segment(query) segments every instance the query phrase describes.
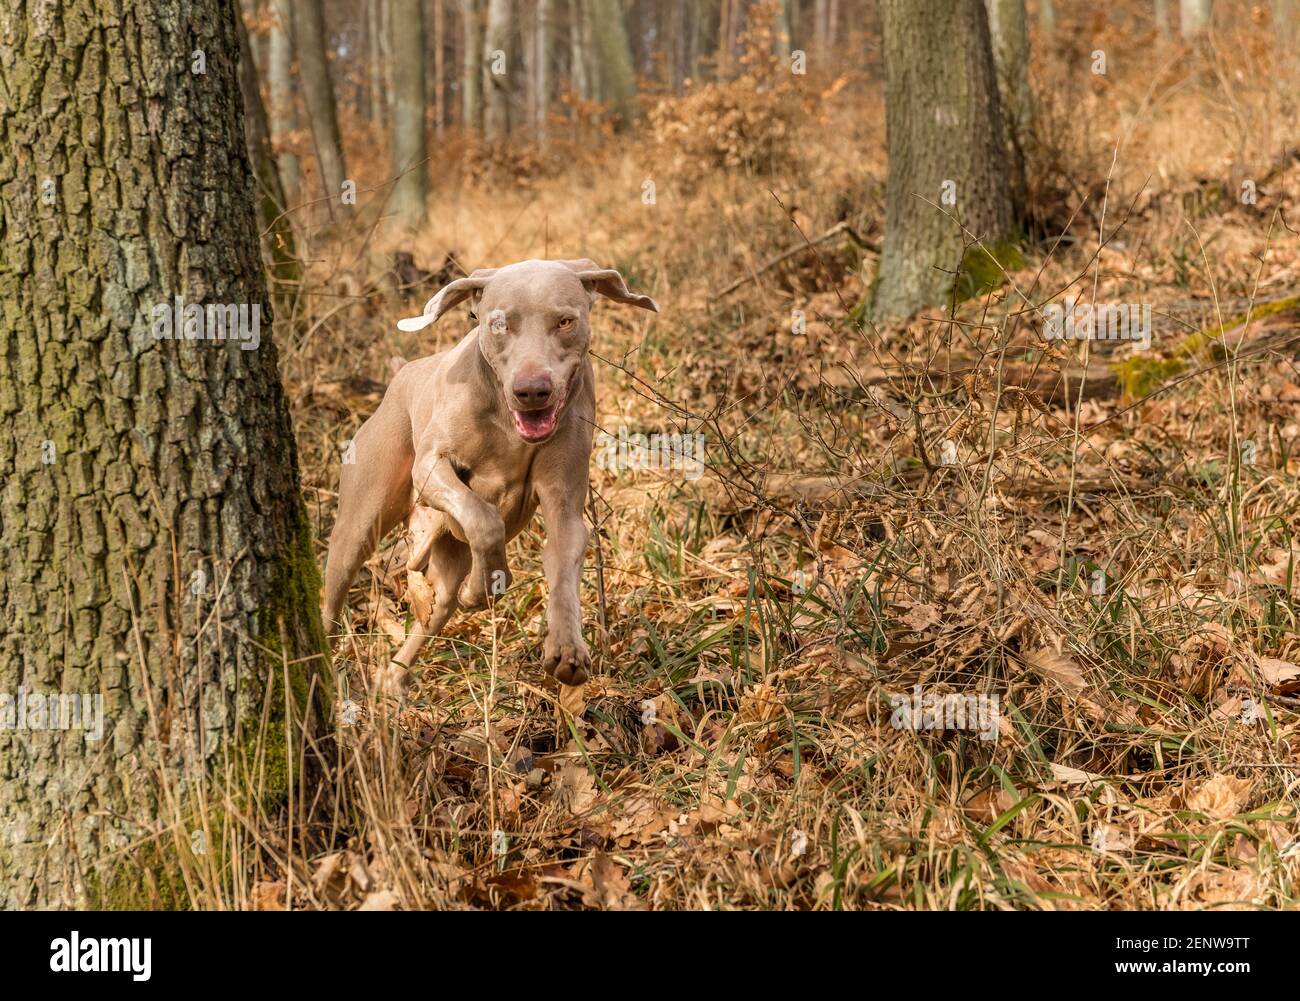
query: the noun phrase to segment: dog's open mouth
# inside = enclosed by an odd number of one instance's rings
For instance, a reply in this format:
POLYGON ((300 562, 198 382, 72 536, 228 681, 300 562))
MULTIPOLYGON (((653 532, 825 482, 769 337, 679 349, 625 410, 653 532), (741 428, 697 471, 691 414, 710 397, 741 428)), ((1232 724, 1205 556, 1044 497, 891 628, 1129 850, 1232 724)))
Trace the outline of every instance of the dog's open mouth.
POLYGON ((516 431, 524 441, 532 443, 540 442, 550 437, 555 430, 563 400, 559 400, 546 408, 526 411, 511 410, 516 431))

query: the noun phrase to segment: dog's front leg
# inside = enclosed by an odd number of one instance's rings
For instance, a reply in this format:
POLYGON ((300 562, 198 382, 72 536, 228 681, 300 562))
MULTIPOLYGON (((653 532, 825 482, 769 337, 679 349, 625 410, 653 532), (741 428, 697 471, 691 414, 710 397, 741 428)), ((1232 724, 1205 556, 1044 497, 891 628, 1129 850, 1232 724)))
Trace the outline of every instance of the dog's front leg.
POLYGON ((496 509, 477 495, 461 480, 448 457, 432 453, 417 457, 413 470, 413 483, 420 501, 447 514, 459 529, 470 549, 472 560, 470 571, 459 588, 458 601, 460 607, 469 611, 487 605, 488 593, 498 597, 508 589, 512 579, 506 563, 504 523, 496 509))
POLYGON ((564 684, 577 686, 589 677, 591 656, 583 637, 579 595, 581 575, 588 534, 583 518, 583 506, 588 492, 588 478, 585 468, 571 479, 542 479, 537 486, 539 503, 545 523, 546 537, 543 553, 543 565, 548 587, 547 632, 543 649, 545 669, 564 684))

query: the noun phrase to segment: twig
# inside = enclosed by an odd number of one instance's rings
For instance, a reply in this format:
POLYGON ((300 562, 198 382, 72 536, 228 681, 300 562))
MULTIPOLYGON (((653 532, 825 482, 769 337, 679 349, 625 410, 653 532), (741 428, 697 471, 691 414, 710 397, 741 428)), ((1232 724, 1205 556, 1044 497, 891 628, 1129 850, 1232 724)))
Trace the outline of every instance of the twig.
POLYGON ((879 245, 861 238, 845 219, 823 234, 810 240, 803 241, 769 260, 748 274, 736 280, 718 293, 718 298, 725 297, 746 284, 756 280, 763 273, 802 251, 826 242, 840 234, 847 234, 856 244, 876 254, 880 253, 879 245))

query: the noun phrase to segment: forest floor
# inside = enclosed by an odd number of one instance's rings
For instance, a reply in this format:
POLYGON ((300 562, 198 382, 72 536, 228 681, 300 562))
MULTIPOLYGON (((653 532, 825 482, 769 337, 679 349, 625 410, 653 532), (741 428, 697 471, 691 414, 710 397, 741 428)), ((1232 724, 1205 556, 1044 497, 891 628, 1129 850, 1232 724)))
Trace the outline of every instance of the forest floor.
POLYGON ((599 427, 610 434, 703 434, 706 468, 593 469, 593 526, 581 594, 596 676, 580 689, 559 689, 539 665, 544 615, 540 519, 509 548, 516 584, 491 612, 460 616, 424 651, 407 704, 387 711, 365 697, 366 678, 392 654, 412 615, 401 575, 380 559, 352 592, 350 634, 336 639, 336 666, 348 684, 329 781, 344 792, 310 836, 292 835, 297 866, 248 862, 229 903, 251 907, 738 908, 1135 908, 1290 907, 1300 902, 1300 636, 1300 486, 1297 110, 1265 66, 1268 44, 1247 34, 1199 52, 1115 37, 1038 56, 1034 82, 1046 94, 1029 157, 1038 227, 1019 268, 955 308, 886 327, 860 320, 884 226, 884 120, 879 85, 858 78, 705 88, 657 113, 638 138, 557 139, 551 152, 439 149, 427 229, 404 238, 363 203, 356 225, 302 240, 313 266, 294 322, 281 318, 280 363, 293 403, 306 494, 323 564, 343 445, 379 401, 393 355, 413 358, 446 348, 470 329, 463 309, 417 335, 395 329, 435 291, 446 254, 467 270, 533 257, 593 257, 660 302, 659 316, 600 304, 592 311, 599 427), (1046 341, 1041 307, 1065 299, 1153 306, 1152 343, 1046 341), (971 711, 965 729, 899 726, 898 699, 953 694, 971 711), (1088 48, 1111 53, 1107 76, 1089 73, 1088 48), (730 129, 708 131, 731 108, 730 129), (416 268, 390 267, 404 250, 416 268))

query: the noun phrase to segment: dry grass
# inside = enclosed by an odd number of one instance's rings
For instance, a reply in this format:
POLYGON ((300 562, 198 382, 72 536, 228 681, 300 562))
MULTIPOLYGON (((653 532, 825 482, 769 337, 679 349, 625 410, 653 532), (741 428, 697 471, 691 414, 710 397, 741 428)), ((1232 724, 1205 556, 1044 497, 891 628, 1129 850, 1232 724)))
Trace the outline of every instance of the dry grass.
POLYGON ((394 291, 384 273, 395 249, 434 271, 449 251, 466 268, 538 256, 588 256, 616 267, 665 306, 657 319, 600 306, 595 315, 599 413, 604 430, 703 432, 710 469, 696 482, 671 472, 592 470, 598 546, 589 552, 582 599, 599 673, 583 690, 559 690, 539 669, 544 600, 538 523, 511 546, 517 584, 491 613, 459 618, 426 650, 409 704, 387 708, 366 698, 366 677, 389 656, 410 612, 382 566, 353 592, 351 633, 338 639, 336 666, 361 714, 330 720, 338 739, 293 818, 257 818, 258 848, 191 894, 195 905, 424 907, 877 908, 1115 908, 1292 907, 1300 898, 1297 804, 1297 639, 1300 395, 1296 308, 1238 322, 1253 304, 1293 295, 1300 250, 1290 224, 1300 192, 1300 165, 1277 158, 1294 136, 1295 106, 1248 26, 1202 51, 1089 33, 1034 67, 1039 89, 1058 96, 1040 110, 1039 179, 1060 201, 1036 206, 1051 232, 994 293, 898 328, 864 329, 853 319, 876 262, 849 239, 832 239, 765 271, 762 263, 845 218, 866 243, 879 238, 885 168, 879 88, 862 80, 807 81, 775 175, 760 164, 700 172, 664 137, 490 158, 452 147, 438 159, 431 222, 414 240, 389 231, 372 196, 350 228, 319 236, 305 253, 314 263, 293 324, 281 320, 281 367, 295 403, 301 463, 319 539, 329 533, 341 446, 376 404, 391 354, 414 357, 444 348, 466 330, 463 313, 415 337, 394 329, 432 290, 394 291), (1111 366, 1135 349, 1043 341, 1038 307, 1069 290, 1085 301, 1154 303, 1157 324, 1139 399, 1122 393, 1111 366), (999 696, 998 736, 894 728, 889 695, 922 691, 999 696), (1259 204, 1245 207, 1234 196, 1244 178, 1258 179, 1259 204), (1089 77, 1086 53, 1108 49, 1109 75, 1089 77), (1241 721, 1245 698, 1263 705, 1258 723, 1241 721), (792 310, 804 311, 806 332, 792 333, 792 310))

